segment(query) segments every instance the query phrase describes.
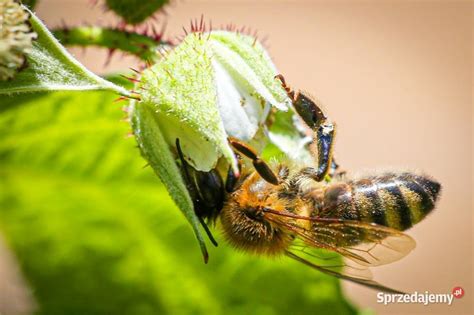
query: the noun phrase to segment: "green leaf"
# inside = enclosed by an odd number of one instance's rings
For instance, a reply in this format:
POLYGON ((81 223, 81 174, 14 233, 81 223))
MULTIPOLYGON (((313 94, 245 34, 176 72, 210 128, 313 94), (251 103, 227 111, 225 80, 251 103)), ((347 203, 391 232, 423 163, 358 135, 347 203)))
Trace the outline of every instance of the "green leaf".
POLYGON ((109 90, 125 96, 130 96, 130 92, 123 88, 96 75, 88 70, 73 57, 52 35, 41 21, 30 11, 31 16, 30 20, 33 30, 38 34, 38 39, 33 42, 33 47, 30 53, 27 54, 27 60, 28 64, 27 68, 17 74, 14 79, 0 82, 0 95, 5 94, 43 91, 74 90, 109 90))
POLYGON ((145 1, 141 0, 106 0, 106 5, 113 11, 124 19, 127 23, 132 24, 137 24, 142 22, 153 15, 157 11, 169 2, 169 0, 149 0, 145 1))
POLYGON ((353 314, 357 311, 344 297, 337 279, 319 273, 288 259, 270 259, 242 254, 229 247, 217 232, 219 247, 212 250, 209 266, 203 264, 191 230, 150 167, 143 168, 145 162, 140 156, 134 139, 124 137, 131 127, 119 121, 124 117, 117 103, 112 103, 115 95, 109 92, 85 92, 81 93, 60 92, 52 94, 24 94, 20 96, 3 98, 0 114, 0 230, 17 257, 39 306, 38 315, 78 314, 246 314, 353 314))
POLYGON ((33 9, 36 5, 38 1, 36 0, 22 0, 21 3, 31 9, 33 9))

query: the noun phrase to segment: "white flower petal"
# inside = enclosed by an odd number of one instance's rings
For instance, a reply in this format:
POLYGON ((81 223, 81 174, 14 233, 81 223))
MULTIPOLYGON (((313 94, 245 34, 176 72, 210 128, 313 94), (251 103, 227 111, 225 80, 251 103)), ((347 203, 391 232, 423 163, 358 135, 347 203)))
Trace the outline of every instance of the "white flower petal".
POLYGON ((237 85, 230 75, 218 61, 213 60, 213 66, 215 70, 216 83, 217 87, 218 105, 219 112, 224 125, 225 130, 228 135, 246 141, 250 140, 258 129, 258 119, 248 114, 242 105, 243 96, 237 88, 237 85))
POLYGON ((277 101, 251 68, 240 55, 230 49, 223 44, 217 41, 211 41, 213 50, 216 58, 220 61, 227 70, 232 73, 233 77, 237 80, 247 83, 261 96, 268 102, 280 110, 286 111, 288 108, 285 103, 281 103, 277 101))

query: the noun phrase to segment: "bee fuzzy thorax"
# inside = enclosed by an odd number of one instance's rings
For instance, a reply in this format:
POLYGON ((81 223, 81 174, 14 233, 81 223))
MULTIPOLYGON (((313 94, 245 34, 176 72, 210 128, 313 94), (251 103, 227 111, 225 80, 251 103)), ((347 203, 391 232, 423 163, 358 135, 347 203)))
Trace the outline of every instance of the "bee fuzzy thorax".
POLYGON ((267 182, 254 172, 242 185, 238 190, 231 194, 222 211, 220 217, 225 237, 231 245, 239 249, 250 252, 260 254, 264 254, 272 256, 281 254, 288 248, 292 241, 292 237, 280 227, 267 219, 268 215, 263 213, 263 209, 270 208, 276 211, 284 211, 288 206, 285 200, 279 198, 278 193, 274 185, 267 182))

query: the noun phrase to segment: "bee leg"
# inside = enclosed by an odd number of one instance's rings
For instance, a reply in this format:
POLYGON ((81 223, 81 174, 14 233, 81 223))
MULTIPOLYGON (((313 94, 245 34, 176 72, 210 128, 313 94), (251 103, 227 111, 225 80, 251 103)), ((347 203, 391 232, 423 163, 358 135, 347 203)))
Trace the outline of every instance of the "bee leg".
POLYGON ((232 167, 233 166, 229 166, 227 173, 226 181, 225 184, 225 188, 226 192, 231 193, 238 189, 238 188, 242 182, 241 178, 242 166, 242 161, 240 156, 237 152, 236 154, 238 163, 239 175, 237 176, 234 171, 232 167))
POLYGON ((204 220, 201 216, 198 216, 199 221, 204 229, 208 237, 212 244, 216 247, 218 247, 218 244, 208 226, 204 220))
POLYGON ((189 168, 189 165, 184 158, 183 152, 182 152, 179 139, 177 137, 176 142, 176 146, 179 158, 181 163, 187 190, 188 190, 193 201, 194 209, 197 216, 209 239, 213 245, 217 247, 218 245, 209 228, 203 218, 204 214, 211 214, 211 216, 207 219, 214 219, 212 214, 216 213, 216 208, 221 207, 223 202, 222 180, 219 181, 220 177, 213 172, 193 172, 194 180, 191 176, 189 168))
POLYGON ((254 167, 258 174, 266 181, 274 185, 278 185, 280 181, 277 175, 275 174, 267 163, 259 157, 255 150, 246 144, 238 140, 233 138, 229 138, 230 144, 238 151, 247 157, 251 159, 254 167))
POLYGON ((335 162, 334 158, 332 159, 332 163, 329 173, 328 171, 328 175, 332 180, 332 178, 341 179, 346 175, 346 170, 340 170, 340 165, 335 162))
POLYGON ((328 122, 326 122, 319 126, 315 134, 315 139, 311 145, 310 143, 310 150, 313 155, 317 157, 317 173, 314 180, 322 181, 329 172, 332 165, 333 146, 334 142, 335 132, 335 125, 328 122))
POLYGON ((279 74, 275 76, 275 79, 277 79, 281 81, 282 86, 285 90, 288 95, 293 102, 295 95, 295 94, 293 90, 287 85, 285 80, 282 74, 279 74))
POLYGON ((286 91, 292 102, 294 108, 300 117, 313 132, 313 141, 310 145, 310 151, 312 155, 317 157, 317 168, 308 168, 304 170, 304 175, 310 177, 319 182, 323 180, 328 173, 332 164, 332 159, 333 145, 336 127, 334 123, 330 122, 327 117, 321 109, 312 99, 300 92, 295 92, 288 87, 282 75, 278 75, 275 77, 282 82, 282 86, 286 91))

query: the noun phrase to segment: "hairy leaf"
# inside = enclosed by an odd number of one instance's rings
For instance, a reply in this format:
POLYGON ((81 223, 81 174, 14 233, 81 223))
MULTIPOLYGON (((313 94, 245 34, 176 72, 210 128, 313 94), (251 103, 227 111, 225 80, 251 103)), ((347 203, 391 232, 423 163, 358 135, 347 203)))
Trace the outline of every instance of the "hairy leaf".
POLYGON ((31 50, 27 55, 27 68, 18 73, 13 80, 0 82, 0 95, 5 94, 44 91, 73 90, 110 90, 122 95, 131 95, 127 90, 94 74, 77 61, 52 35, 45 26, 31 11, 30 22, 38 37, 34 42, 31 50))

